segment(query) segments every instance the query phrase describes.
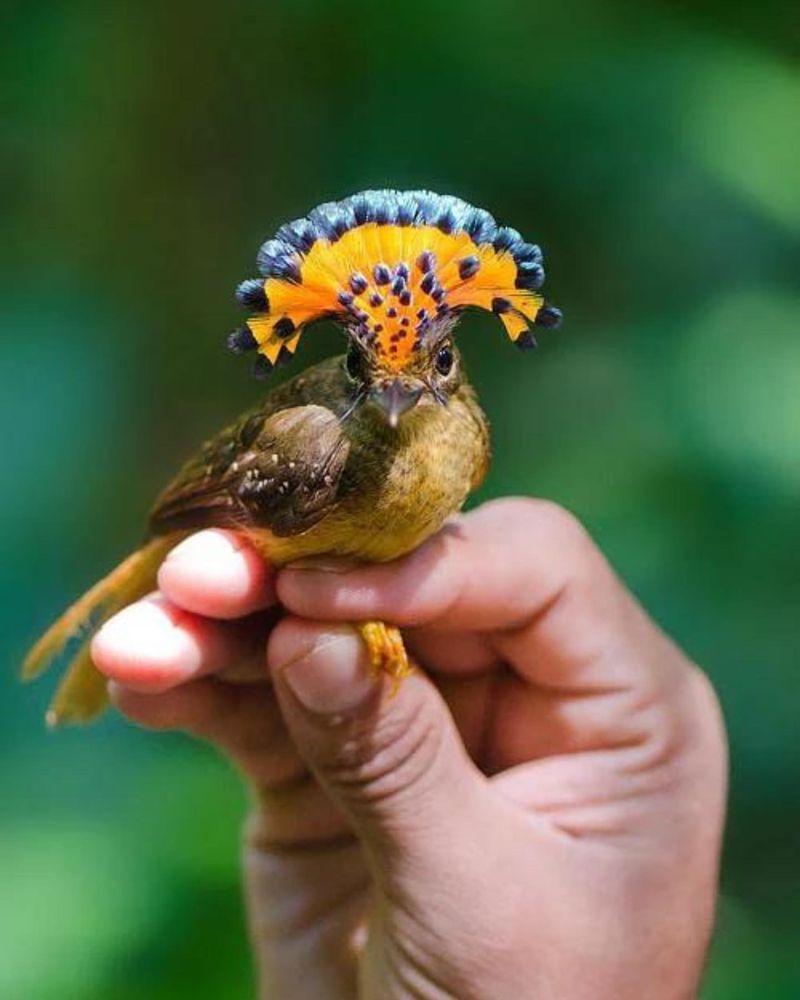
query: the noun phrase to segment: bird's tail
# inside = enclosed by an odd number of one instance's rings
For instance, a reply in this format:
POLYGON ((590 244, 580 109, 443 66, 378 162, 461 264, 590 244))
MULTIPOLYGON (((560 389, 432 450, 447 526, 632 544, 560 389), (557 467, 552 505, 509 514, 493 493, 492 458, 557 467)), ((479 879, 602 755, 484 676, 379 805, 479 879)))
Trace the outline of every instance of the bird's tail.
POLYGON ((90 654, 90 642, 93 635, 105 621, 122 608, 137 600, 155 588, 157 571, 166 554, 185 533, 175 533, 152 539, 128 557, 67 610, 45 633, 28 653, 21 670, 22 680, 30 680, 38 676, 69 650, 71 655, 67 667, 49 707, 46 717, 48 725, 89 722, 102 712, 107 704, 106 680, 93 665, 90 654))

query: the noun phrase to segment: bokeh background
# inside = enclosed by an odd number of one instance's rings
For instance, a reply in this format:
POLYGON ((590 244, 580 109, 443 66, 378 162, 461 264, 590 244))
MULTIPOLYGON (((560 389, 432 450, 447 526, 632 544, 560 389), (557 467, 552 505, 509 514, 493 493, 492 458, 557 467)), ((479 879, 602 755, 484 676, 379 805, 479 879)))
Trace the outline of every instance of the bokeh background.
MULTIPOLYGON (((538 355, 514 353, 490 317, 462 323, 461 343, 493 424, 496 458, 482 497, 525 492, 554 498, 579 514, 646 606, 710 673, 723 700, 732 742, 733 776, 719 927, 704 990, 706 1000, 800 997, 800 655, 800 539, 800 301, 797 282, 800 187, 798 36, 793 3, 665 2, 463 0, 382 5, 358 0, 170 4, 54 2, 4 4, 2 32, 2 209, 0 421, 2 452, 0 593, 3 720, 0 732, 0 995, 9 1000, 249 997, 252 988, 237 870, 238 831, 245 795, 225 763, 179 735, 145 735, 111 716, 89 731, 46 733, 40 721, 51 684, 18 689, 13 676, 26 645, 61 608, 138 542, 149 501, 182 455, 264 391, 221 343, 239 319, 231 290, 253 272, 255 250, 281 223, 324 201, 371 186, 425 186, 471 199, 546 247, 549 294, 567 315, 562 331, 542 334, 538 355)), ((301 365, 337 349, 340 335, 325 330, 304 341, 301 365)))

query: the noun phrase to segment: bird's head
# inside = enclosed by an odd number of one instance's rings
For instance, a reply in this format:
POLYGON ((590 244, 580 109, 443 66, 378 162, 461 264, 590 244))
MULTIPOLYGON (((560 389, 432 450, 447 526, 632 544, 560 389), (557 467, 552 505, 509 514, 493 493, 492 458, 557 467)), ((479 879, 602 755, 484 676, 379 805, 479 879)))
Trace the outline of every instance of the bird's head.
POLYGON ((525 242, 516 230, 498 226, 490 214, 459 199, 425 191, 368 191, 339 202, 323 204, 306 217, 283 226, 258 252, 260 278, 243 281, 236 294, 240 302, 255 312, 227 342, 234 352, 257 351, 256 374, 263 375, 294 356, 303 328, 317 319, 333 318, 343 326, 349 341, 345 364, 357 402, 371 402, 383 411, 389 424, 395 427, 402 415, 422 403, 446 404, 460 384, 460 362, 451 335, 461 313, 472 306, 498 315, 513 343, 524 349, 536 346, 529 325, 554 327, 562 315, 539 294, 544 278, 540 247, 525 242))
POLYGON ((352 384, 354 396, 358 401, 371 403, 382 412, 390 427, 396 427, 401 417, 419 405, 446 405, 461 384, 461 372, 460 357, 451 336, 455 321, 455 317, 443 317, 431 323, 424 341, 398 366, 353 335, 350 340, 344 362, 346 373, 352 384))

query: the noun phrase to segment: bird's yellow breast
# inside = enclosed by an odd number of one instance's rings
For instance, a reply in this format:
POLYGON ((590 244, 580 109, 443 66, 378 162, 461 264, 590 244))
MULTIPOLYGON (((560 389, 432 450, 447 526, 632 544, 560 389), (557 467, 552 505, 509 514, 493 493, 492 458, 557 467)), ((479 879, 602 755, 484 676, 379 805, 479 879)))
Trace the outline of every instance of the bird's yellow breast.
POLYGON ((365 412, 364 421, 371 421, 369 427, 356 423, 350 432, 351 450, 348 465, 355 485, 315 526, 290 537, 278 537, 264 529, 251 529, 247 534, 266 559, 276 565, 311 556, 328 555, 357 558, 373 562, 389 561, 413 549, 437 530, 449 516, 460 509, 470 492, 480 483, 488 465, 488 428, 471 389, 464 387, 445 408, 434 403, 419 406, 402 420, 396 431, 386 427, 384 421, 365 412))

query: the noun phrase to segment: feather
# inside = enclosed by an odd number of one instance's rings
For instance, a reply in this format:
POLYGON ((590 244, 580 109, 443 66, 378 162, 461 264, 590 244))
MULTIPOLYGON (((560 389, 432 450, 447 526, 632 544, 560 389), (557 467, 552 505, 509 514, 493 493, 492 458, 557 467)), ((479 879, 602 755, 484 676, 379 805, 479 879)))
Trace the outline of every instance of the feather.
POLYGON ((75 646, 64 674, 48 710, 46 718, 48 725, 88 721, 101 713, 107 704, 106 681, 93 665, 90 654, 90 639, 103 623, 119 610, 140 598, 155 588, 158 568, 166 554, 185 534, 173 533, 152 540, 128 557, 77 601, 53 624, 28 653, 21 671, 22 680, 31 680, 41 674, 75 646))
POLYGON ((242 281, 237 292, 238 300, 256 313, 227 342, 232 351, 259 350, 255 373, 260 378, 293 357, 305 326, 327 316, 341 322, 349 336, 386 368, 399 372, 414 363, 415 354, 429 337, 438 316, 456 316, 469 307, 490 310, 498 296, 511 304, 506 314, 499 315, 511 339, 517 342, 530 325, 556 326, 561 313, 545 305, 539 291, 544 281, 541 249, 525 241, 516 229, 498 226, 492 215, 457 198, 426 191, 374 190, 320 205, 303 218, 283 226, 259 251, 257 262, 262 278, 242 281))

